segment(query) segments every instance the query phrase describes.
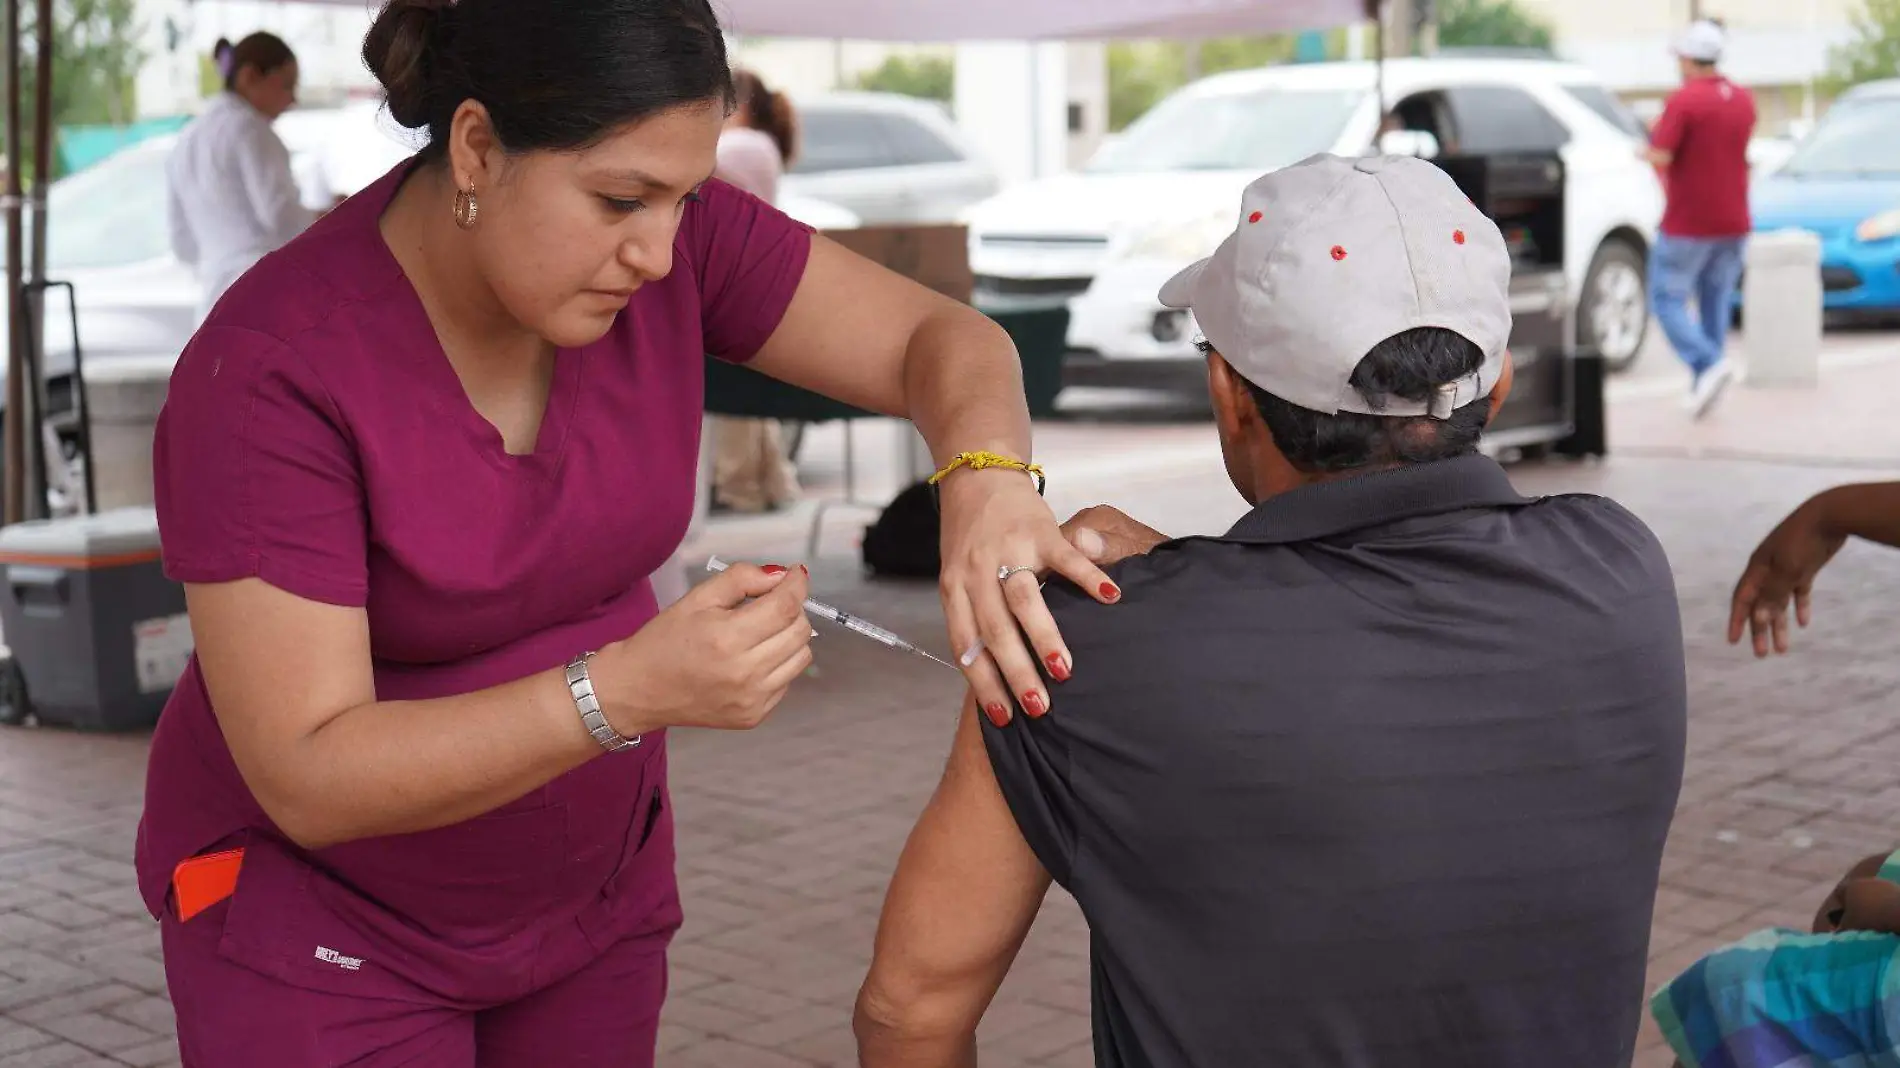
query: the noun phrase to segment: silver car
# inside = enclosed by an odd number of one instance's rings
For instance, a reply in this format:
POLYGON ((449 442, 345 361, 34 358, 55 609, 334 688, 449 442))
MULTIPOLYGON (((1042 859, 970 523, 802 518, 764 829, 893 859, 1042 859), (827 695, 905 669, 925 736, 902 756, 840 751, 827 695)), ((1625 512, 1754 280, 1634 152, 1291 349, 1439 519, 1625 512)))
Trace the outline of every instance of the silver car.
POLYGON ((784 181, 784 192, 837 205, 856 215, 866 225, 957 223, 965 210, 993 196, 1001 188, 997 173, 969 146, 941 103, 911 97, 877 93, 838 93, 796 101, 801 131, 801 152, 784 181))

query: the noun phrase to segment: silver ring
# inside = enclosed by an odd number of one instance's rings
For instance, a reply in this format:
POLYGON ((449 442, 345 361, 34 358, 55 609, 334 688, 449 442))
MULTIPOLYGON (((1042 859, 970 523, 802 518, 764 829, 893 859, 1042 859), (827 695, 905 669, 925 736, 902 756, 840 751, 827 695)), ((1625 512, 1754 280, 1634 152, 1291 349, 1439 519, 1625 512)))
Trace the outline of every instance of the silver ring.
POLYGON ((1006 584, 1015 574, 1027 572, 1032 573, 1037 569, 1032 566, 1006 566, 999 568, 998 577, 999 582, 1006 584))

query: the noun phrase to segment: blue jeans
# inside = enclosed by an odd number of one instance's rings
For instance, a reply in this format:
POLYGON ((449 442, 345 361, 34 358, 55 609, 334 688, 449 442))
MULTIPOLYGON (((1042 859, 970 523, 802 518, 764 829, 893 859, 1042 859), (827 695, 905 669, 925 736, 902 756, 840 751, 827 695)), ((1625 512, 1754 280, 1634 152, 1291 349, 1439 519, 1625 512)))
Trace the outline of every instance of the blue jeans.
POLYGON ((1745 238, 1692 238, 1658 235, 1651 253, 1649 275, 1650 298, 1655 318, 1682 360, 1698 378, 1722 358, 1735 294, 1742 274, 1745 238), (1688 308, 1693 298, 1698 314, 1692 317, 1688 308))

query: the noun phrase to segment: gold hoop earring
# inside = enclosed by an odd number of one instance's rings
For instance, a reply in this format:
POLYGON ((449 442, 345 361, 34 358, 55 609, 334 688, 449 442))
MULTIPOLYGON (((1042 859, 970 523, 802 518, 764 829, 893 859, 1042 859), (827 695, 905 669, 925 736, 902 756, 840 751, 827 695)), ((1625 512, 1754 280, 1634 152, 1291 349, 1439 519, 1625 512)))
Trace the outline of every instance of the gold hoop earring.
POLYGON ((457 190, 453 207, 454 221, 458 227, 464 230, 473 230, 477 224, 479 213, 479 203, 471 183, 469 188, 457 190))

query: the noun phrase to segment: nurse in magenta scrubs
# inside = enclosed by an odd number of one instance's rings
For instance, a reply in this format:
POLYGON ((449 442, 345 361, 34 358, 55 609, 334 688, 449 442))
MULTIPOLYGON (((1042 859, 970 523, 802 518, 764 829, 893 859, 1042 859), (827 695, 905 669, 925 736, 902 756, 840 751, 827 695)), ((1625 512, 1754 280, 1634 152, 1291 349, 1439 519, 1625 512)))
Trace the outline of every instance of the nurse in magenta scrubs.
MULTIPOLYGON (((155 736, 137 859, 144 897, 160 923, 184 1062, 193 1068, 359 1065, 473 1068, 651 1065, 666 977, 664 948, 680 920, 666 784, 667 728, 749 729, 764 720, 809 661, 803 569, 736 567, 657 615, 647 577, 677 546, 692 509, 705 352, 918 425, 942 463, 971 450, 1028 459, 1029 425, 1012 344, 989 320, 820 240, 757 199, 708 179, 732 94, 724 44, 708 0, 392 0, 364 45, 397 120, 429 137, 420 157, 334 211, 234 284, 179 361, 157 436, 154 469, 167 570, 186 585, 198 651, 155 736)), ((942 482, 945 605, 956 648, 987 647, 969 670, 984 703, 1040 711, 1070 663, 1039 598, 1005 604, 999 567, 1053 568, 1112 601, 1115 587, 1066 542, 1024 471, 962 466, 942 482)))

